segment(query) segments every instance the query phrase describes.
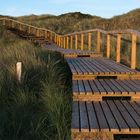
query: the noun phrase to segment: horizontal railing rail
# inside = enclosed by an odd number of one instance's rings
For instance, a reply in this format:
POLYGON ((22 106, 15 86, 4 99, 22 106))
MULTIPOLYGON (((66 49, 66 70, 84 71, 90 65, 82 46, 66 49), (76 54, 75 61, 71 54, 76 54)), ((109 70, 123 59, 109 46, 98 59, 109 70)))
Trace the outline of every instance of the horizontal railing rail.
POLYGON ((119 30, 107 31, 100 29, 96 29, 81 31, 67 34, 61 35, 63 34, 58 34, 55 32, 48 29, 36 27, 36 26, 31 25, 15 20, 7 18, 1 18, 0 20, 4 26, 5 26, 8 28, 18 30, 27 34, 28 35, 33 35, 37 37, 42 37, 56 44, 60 47, 66 49, 74 49, 87 50, 92 51, 92 46, 95 45, 96 47, 96 49, 95 49, 97 53, 101 53, 101 43, 103 42, 102 35, 106 36, 105 37, 105 42, 104 42, 106 45, 106 57, 109 58, 111 57, 111 36, 116 37, 116 62, 118 62, 119 63, 121 59, 121 41, 123 40, 122 35, 131 35, 131 68, 134 69, 136 68, 136 61, 137 41, 137 37, 139 37, 140 36, 140 32, 131 29, 123 30, 119 30))

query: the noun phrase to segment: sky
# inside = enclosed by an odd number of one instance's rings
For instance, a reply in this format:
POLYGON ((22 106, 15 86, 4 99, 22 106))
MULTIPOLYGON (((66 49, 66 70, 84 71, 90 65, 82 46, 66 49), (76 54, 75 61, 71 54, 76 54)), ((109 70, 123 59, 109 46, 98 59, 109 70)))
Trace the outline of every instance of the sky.
POLYGON ((127 12, 137 8, 140 8, 140 0, 0 0, 1 4, 0 5, 0 14, 2 15, 19 16, 35 14, 37 15, 46 14, 60 15, 61 14, 71 12, 80 12, 93 15, 100 16, 106 18, 110 18, 116 15, 127 13, 127 12))

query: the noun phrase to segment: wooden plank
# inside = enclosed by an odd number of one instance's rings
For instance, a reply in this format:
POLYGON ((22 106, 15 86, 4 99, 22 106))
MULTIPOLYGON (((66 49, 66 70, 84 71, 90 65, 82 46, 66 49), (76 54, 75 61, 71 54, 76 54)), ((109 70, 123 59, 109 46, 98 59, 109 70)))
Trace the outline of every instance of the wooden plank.
POLYGON ((117 81, 116 83, 115 81, 111 79, 110 81, 114 84, 114 87, 115 85, 117 89, 118 88, 121 92, 121 94, 128 94, 128 90, 127 92, 121 85, 120 87, 120 83, 119 85, 117 81))
POLYGON ((110 131, 113 132, 119 132, 119 128, 117 123, 113 115, 112 114, 112 113, 108 106, 106 102, 102 101, 104 102, 101 102, 101 105, 107 120, 107 121, 109 125, 110 131))
POLYGON ((115 120, 116 120, 121 132, 130 132, 129 129, 128 125, 126 123, 122 117, 122 115, 121 115, 113 101, 107 101, 107 103, 112 113, 115 118, 115 120))
POLYGON ((117 43, 116 56, 116 62, 120 63, 120 58, 121 44, 121 34, 117 34, 117 43))
POLYGON ((78 81, 76 80, 74 80, 72 81, 73 85, 72 83, 73 87, 72 85, 73 93, 75 95, 79 94, 78 83, 78 81))
POLYGON ((73 106, 72 109, 72 121, 71 126, 72 132, 79 132, 80 130, 80 121, 79 123, 80 117, 79 119, 80 115, 79 117, 79 111, 78 102, 73 102, 72 105, 73 106))
POLYGON ((97 31, 97 52, 100 53, 101 49, 100 42, 101 38, 101 34, 100 31, 97 31))
POLYGON ((138 126, 140 129, 140 117, 131 105, 130 106, 131 102, 129 105, 128 101, 123 101, 122 103, 125 107, 126 109, 129 113, 138 126))
POLYGON ((89 80, 89 83, 91 88, 94 95, 96 95, 100 94, 100 92, 97 87, 93 81, 94 80, 89 80))
POLYGON ((108 34, 107 37, 107 58, 110 58, 111 49, 110 38, 110 34, 108 34))
POLYGON ((78 84, 79 92, 80 94, 85 95, 86 93, 83 82, 82 80, 78 80, 78 84))
POLYGON ((137 131, 138 133, 139 129, 138 126, 131 116, 121 103, 120 101, 115 101, 115 103, 117 107, 119 110, 119 111, 122 115, 122 116, 129 127, 130 129, 130 131, 135 131, 136 132, 137 131))
POLYGON ((98 80, 103 87, 107 93, 108 94, 114 94, 114 92, 107 84, 103 79, 100 79, 98 80))
POLYGON ((91 33, 88 33, 88 49, 90 52, 91 48, 91 33))
MULTIPOLYGON (((115 94, 121 94, 121 91, 108 79, 103 80, 108 84, 109 87, 113 90, 115 94)), ((112 80, 113 80, 113 79, 112 78, 112 80)), ((114 79, 114 81, 115 81, 115 80, 114 79)))
POLYGON ((122 80, 118 80, 116 81, 119 85, 120 83, 120 87, 121 85, 123 89, 124 88, 126 92, 127 90, 128 94, 135 94, 135 91, 132 91, 131 87, 130 87, 124 83, 127 83, 122 81, 122 80))
POLYGON ((107 131, 108 132, 109 131, 109 127, 106 119, 102 110, 101 106, 99 102, 94 102, 95 111, 98 119, 100 130, 101 131, 106 132, 107 131))
POLYGON ((82 32, 81 37, 81 50, 84 50, 84 34, 82 32))
POLYGON ((73 36, 71 34, 70 39, 70 48, 73 49, 73 36))
POLYGON ((99 126, 98 122, 95 111, 93 107, 93 106, 92 102, 87 102, 87 108, 89 119, 90 131, 93 132, 99 131, 99 126))
POLYGON ((75 38, 75 48, 77 51, 78 47, 78 35, 76 33, 75 38))
POLYGON ((87 80, 83 80, 83 82, 85 89, 87 95, 92 95, 92 91, 90 86, 87 80))
POLYGON ((136 68, 136 52, 137 42, 137 38, 136 34, 132 34, 132 42, 131 55, 131 68, 134 69, 136 68))
POLYGON ((94 83, 97 87, 101 94, 101 95, 106 94, 108 93, 106 91, 98 80, 96 80, 92 82, 94 82, 94 83))
POLYGON ((84 102, 79 102, 80 110, 80 120, 81 128, 81 132, 89 132, 90 130, 88 119, 86 107, 86 103, 84 102))

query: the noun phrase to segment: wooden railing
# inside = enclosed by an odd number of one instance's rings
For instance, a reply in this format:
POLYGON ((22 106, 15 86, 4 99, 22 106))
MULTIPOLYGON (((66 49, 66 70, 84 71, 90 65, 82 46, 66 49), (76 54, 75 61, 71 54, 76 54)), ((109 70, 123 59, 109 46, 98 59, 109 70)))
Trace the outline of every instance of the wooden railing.
POLYGON ((43 38, 48 40, 51 42, 56 44, 60 47, 66 49, 74 49, 87 50, 92 51, 93 45, 95 45, 94 51, 98 52, 96 53, 101 53, 101 44, 103 40, 102 39, 102 35, 106 36, 105 37, 106 51, 106 57, 109 58, 110 58, 111 54, 111 37, 114 36, 116 37, 116 62, 118 62, 119 63, 121 59, 121 47, 122 35, 128 34, 131 35, 131 68, 134 69, 136 68, 136 57, 137 41, 137 37, 140 36, 140 32, 133 30, 130 29, 126 30, 109 31, 105 31, 100 29, 86 30, 87 31, 76 32, 68 34, 62 35, 56 33, 50 30, 42 28, 40 28, 27 24, 11 19, 3 18, 4 19, 0 19, 0 20, 5 27, 6 25, 6 28, 14 29, 27 34, 28 35, 33 35, 37 37, 43 37, 43 38), (94 39, 93 37, 94 34, 94 39))

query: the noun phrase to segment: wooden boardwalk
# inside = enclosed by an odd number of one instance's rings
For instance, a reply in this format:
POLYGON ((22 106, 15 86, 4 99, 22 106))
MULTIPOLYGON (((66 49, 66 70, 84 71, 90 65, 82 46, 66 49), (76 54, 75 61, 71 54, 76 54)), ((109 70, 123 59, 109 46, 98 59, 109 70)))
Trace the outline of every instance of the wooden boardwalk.
POLYGON ((140 79, 140 72, 136 70, 131 69, 128 67, 119 63, 116 63, 115 61, 100 57, 96 58, 78 58, 72 59, 74 58, 68 58, 66 59, 69 65, 73 75, 73 80, 92 79, 97 79, 101 77, 107 78, 108 77, 113 78, 113 77, 117 79, 140 79))
POLYGON ((113 99, 127 99, 133 101, 140 101, 140 80, 123 80, 105 79, 100 79, 98 80, 73 80, 73 100, 76 101, 100 101, 108 99, 108 100, 112 98, 113 99))
MULTIPOLYGON (((131 30, 113 31, 105 31, 100 29, 96 29, 84 31, 63 35, 58 34, 50 30, 36 27, 31 25, 25 24, 15 20, 11 19, 4 19, 6 18, 0 20, 4 26, 8 29, 13 31, 18 34, 22 37, 32 41, 46 47, 48 50, 60 52, 65 58, 70 68, 72 75, 72 83, 73 95, 72 111, 71 134, 71 140, 114 140, 114 135, 120 134, 123 135, 140 135, 140 72, 136 70, 136 58, 137 38, 140 34, 138 31, 131 30), (130 68, 120 63, 121 59, 121 39, 123 34, 128 34, 132 36, 131 47, 131 56, 130 68), (111 52, 111 36, 116 37, 116 61, 110 60, 111 52), (101 38, 106 36, 106 46, 106 58, 102 57, 101 49, 101 45, 105 38, 101 39, 101 38), (96 47, 94 53, 92 50, 93 45, 92 40, 92 33, 96 34, 96 39, 95 41, 96 47)), ((129 139, 124 137, 123 139, 129 139)))
POLYGON ((108 140, 113 140, 113 135, 116 134, 139 134, 140 132, 140 102, 118 101, 107 100, 107 101, 98 102, 98 101, 87 102, 81 101, 74 101, 73 104, 72 123, 72 130, 71 128, 73 140, 74 139, 94 139, 98 139, 97 135, 98 136, 101 137, 103 133, 103 140, 104 140, 107 135, 108 140))
POLYGON ((59 52, 64 55, 65 58, 69 58, 84 57, 92 57, 92 58, 96 57, 100 57, 103 55, 101 53, 97 53, 92 51, 84 51, 80 50, 68 49, 61 48, 55 45, 47 45, 45 46, 48 50, 55 51, 59 52))

